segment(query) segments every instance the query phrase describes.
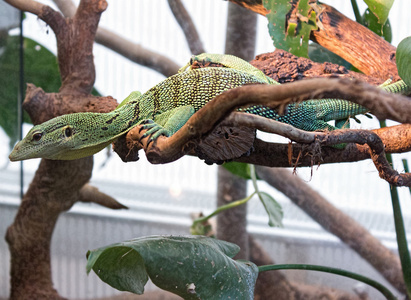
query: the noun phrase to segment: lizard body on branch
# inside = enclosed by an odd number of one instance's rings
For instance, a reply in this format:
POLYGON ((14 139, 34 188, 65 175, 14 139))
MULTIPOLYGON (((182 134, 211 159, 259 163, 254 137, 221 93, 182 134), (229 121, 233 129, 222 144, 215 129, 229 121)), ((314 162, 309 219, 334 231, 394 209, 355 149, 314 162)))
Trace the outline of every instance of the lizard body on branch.
MULTIPOLYGON (((143 123, 143 128, 148 130, 142 137, 148 137, 154 141, 161 135, 170 136, 179 130, 193 114, 216 96, 227 90, 249 84, 279 84, 261 71, 243 60, 231 55, 203 54, 192 58, 189 64, 181 69, 179 73, 164 80, 143 94, 133 91, 114 111, 107 113, 77 113, 60 116, 33 127, 22 141, 18 142, 9 157, 11 161, 15 161, 36 158, 67 160, 77 159, 91 155, 101 150, 134 127, 143 123), (205 60, 225 66, 185 70, 197 60, 205 60)), ((260 105, 238 108, 240 112, 249 113, 280 121, 301 129, 309 131, 336 129, 327 121, 336 120, 340 127, 351 117, 369 111, 364 107, 346 100, 336 99, 323 99, 321 100, 307 100, 300 103, 289 104, 285 112, 282 116, 274 109, 260 105)), ((409 88, 402 83, 396 83, 382 88, 392 92, 402 92, 409 88)))

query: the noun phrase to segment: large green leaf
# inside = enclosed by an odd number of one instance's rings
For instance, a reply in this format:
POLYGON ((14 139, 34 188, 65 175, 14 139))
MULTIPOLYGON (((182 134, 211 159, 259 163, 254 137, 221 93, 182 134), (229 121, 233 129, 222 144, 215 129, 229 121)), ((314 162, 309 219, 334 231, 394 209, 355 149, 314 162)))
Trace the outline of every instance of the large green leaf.
POLYGON ((405 82, 407 85, 411 85, 411 37, 406 37, 408 38, 403 39, 398 46, 396 52, 396 62, 399 75, 405 82))
POLYGON ((367 8, 362 17, 362 24, 371 30, 378 35, 383 37, 387 42, 391 43, 392 39, 392 32, 390 22, 388 18, 384 24, 380 24, 378 19, 377 16, 372 13, 367 8))
POLYGON ((231 258, 240 250, 238 246, 230 243, 202 236, 150 236, 112 245, 88 252, 87 272, 93 270, 102 280, 117 289, 142 294, 148 276, 158 287, 181 296, 185 299, 253 299, 254 287, 258 272, 257 266, 250 262, 236 261, 231 258))
POLYGON ((394 0, 364 0, 371 12, 377 17, 378 21, 379 24, 384 25, 386 22, 388 18, 389 12, 393 4, 394 0))
POLYGON ((316 14, 309 5, 309 0, 300 0, 297 4, 297 14, 292 18, 288 18, 288 25, 287 22, 287 16, 293 8, 290 0, 263 0, 263 5, 269 12, 266 16, 268 20, 268 27, 270 35, 273 40, 275 47, 281 49, 285 50, 297 56, 308 57, 308 43, 311 30, 317 29, 316 20, 316 14))

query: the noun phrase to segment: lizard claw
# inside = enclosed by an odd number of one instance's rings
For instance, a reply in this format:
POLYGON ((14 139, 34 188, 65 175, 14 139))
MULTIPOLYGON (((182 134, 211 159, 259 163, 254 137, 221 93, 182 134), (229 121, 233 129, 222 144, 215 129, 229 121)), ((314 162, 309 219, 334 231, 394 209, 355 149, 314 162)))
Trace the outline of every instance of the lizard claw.
POLYGON ((139 133, 143 130, 147 130, 139 139, 140 144, 143 138, 149 137, 148 141, 147 146, 152 142, 153 142, 161 135, 169 136, 170 134, 168 130, 164 128, 160 125, 156 123, 152 120, 149 119, 142 121, 141 124, 145 124, 140 128, 139 133))

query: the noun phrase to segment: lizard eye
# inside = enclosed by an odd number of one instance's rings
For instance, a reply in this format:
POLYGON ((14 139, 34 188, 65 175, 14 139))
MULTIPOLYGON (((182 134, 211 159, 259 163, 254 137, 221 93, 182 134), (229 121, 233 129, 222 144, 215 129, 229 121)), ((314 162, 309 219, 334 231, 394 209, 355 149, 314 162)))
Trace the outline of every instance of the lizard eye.
POLYGON ((32 140, 36 142, 40 141, 43 135, 43 133, 39 132, 34 134, 33 133, 32 140))
POLYGON ((72 136, 72 129, 69 127, 67 127, 64 132, 65 136, 68 137, 72 136))

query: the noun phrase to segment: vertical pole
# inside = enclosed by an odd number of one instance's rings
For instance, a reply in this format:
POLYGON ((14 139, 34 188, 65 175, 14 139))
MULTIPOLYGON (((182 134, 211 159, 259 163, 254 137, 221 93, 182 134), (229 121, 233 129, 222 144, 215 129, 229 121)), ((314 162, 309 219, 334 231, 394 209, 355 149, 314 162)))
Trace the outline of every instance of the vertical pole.
MULTIPOLYGON (((18 100, 17 98, 18 104, 18 119, 17 117, 18 125, 18 139, 21 140, 23 136, 23 111, 22 104, 24 97, 23 98, 24 92, 24 45, 23 26, 24 12, 20 10, 20 29, 19 52, 19 81, 18 100)), ((24 193, 24 176, 23 161, 20 161, 20 198, 22 201, 24 193)))

